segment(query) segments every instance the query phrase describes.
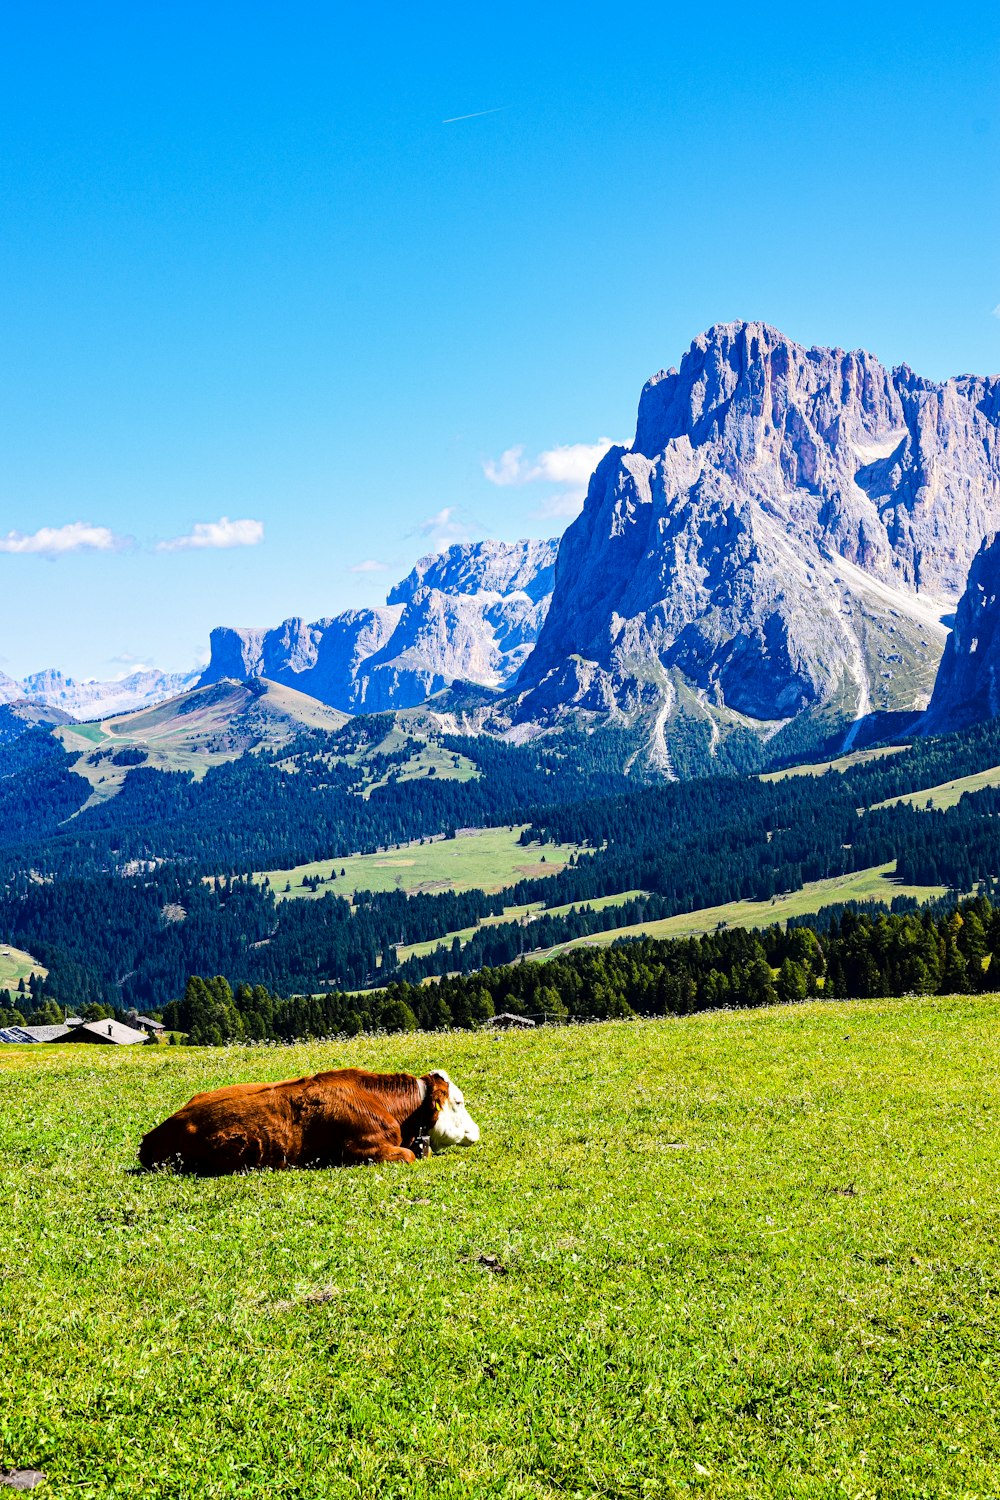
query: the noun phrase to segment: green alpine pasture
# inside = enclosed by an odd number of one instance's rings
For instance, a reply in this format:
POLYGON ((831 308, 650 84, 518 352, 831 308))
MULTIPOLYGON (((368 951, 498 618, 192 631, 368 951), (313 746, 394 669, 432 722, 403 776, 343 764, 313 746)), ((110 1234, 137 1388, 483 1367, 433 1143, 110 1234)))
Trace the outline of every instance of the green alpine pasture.
POLYGON ((761 781, 779 781, 788 777, 803 776, 821 776, 832 770, 842 774, 856 766, 903 752, 911 747, 907 743, 873 748, 851 752, 838 757, 817 763, 799 764, 776 771, 761 773, 761 781))
POLYGON ((393 847, 374 854, 327 859, 261 875, 279 897, 316 898, 330 891, 348 898, 360 890, 379 892, 397 888, 411 893, 473 890, 496 891, 525 879, 557 874, 579 848, 575 845, 543 844, 521 845, 519 839, 525 825, 514 827, 459 830, 455 839, 437 837, 393 847), (304 882, 318 879, 329 883, 316 889, 304 882))
POLYGON ((1000 1070, 996 997, 830 1004, 498 1035, 452 1033, 258 1049, 0 1047, 0 1464, 42 1468, 52 1499, 259 1497, 470 1500, 848 1497, 985 1497, 1000 1494, 1000 1070), (198 1090, 242 1079, 274 1079, 346 1063, 420 1072, 443 1065, 460 1081, 484 1133, 480 1147, 403 1167, 197 1179, 133 1172, 140 1134, 198 1090))
POLYGON ((33 958, 31 954, 5 943, 0 943, 0 990, 15 990, 20 980, 27 981, 33 973, 44 978, 48 972, 46 967, 33 958))
POLYGON ((947 888, 942 885, 911 885, 896 880, 894 861, 882 865, 806 883, 797 891, 778 894, 769 901, 738 900, 665 918, 588 935, 532 955, 536 957, 547 957, 581 946, 608 946, 623 938, 645 937, 663 939, 702 935, 722 927, 757 928, 786 922, 791 918, 816 914, 824 907, 844 902, 880 902, 889 905, 898 895, 926 902, 944 896, 947 888))
POLYGON ((584 906, 596 911, 625 904, 644 895, 641 890, 631 890, 617 894, 593 898, 588 901, 546 907, 542 902, 506 907, 501 915, 484 917, 477 925, 446 933, 442 936, 416 943, 396 945, 396 955, 399 962, 414 956, 424 956, 442 947, 450 949, 456 936, 462 948, 477 933, 487 928, 518 920, 527 922, 543 913, 554 916, 563 916, 584 906))
MULTIPOLYGON (((548 949, 535 951, 531 957, 547 957, 578 947, 611 945, 624 937, 675 938, 700 935, 725 927, 752 928, 787 922, 790 918, 816 914, 824 907, 847 901, 891 903, 899 895, 927 902, 947 894, 944 885, 910 885, 896 880, 894 862, 808 883, 796 891, 778 894, 769 901, 740 900, 584 936, 548 949)), ((585 905, 596 911, 626 903, 642 895, 642 891, 634 890, 581 903, 545 908, 542 903, 505 908, 503 915, 484 918, 478 925, 447 933, 436 939, 396 947, 400 962, 412 956, 423 956, 441 947, 450 948, 456 936, 463 947, 475 933, 486 927, 520 919, 526 922, 545 911, 552 915, 564 915, 585 905)))
POLYGON ((977 792, 987 788, 1000 786, 1000 767, 993 767, 981 772, 954 779, 930 788, 909 793, 875 804, 876 809, 907 804, 919 810, 932 810, 943 811, 956 806, 964 794, 977 792))

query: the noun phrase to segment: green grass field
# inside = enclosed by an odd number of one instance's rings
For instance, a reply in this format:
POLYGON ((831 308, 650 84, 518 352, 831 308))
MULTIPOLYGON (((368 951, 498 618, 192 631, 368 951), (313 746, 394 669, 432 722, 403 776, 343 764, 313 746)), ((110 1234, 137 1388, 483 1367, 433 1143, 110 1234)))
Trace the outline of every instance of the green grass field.
POLYGON ((478 888, 492 893, 523 879, 556 874, 579 849, 574 845, 521 845, 518 841, 523 825, 517 827, 461 831, 454 840, 436 838, 423 844, 418 841, 379 853, 318 861, 286 870, 269 871, 261 876, 279 896, 302 898, 319 897, 329 891, 351 897, 357 890, 384 891, 397 888, 410 892, 466 891, 478 888), (337 878, 314 892, 304 887, 304 879, 320 876, 327 882, 334 871, 337 878))
POLYGON ((955 806, 966 792, 974 793, 985 788, 1000 786, 1000 767, 995 767, 987 770, 943 783, 931 788, 906 794, 875 804, 876 809, 902 804, 907 804, 919 810, 946 810, 955 806))
POLYGON ((850 874, 808 883, 798 891, 779 895, 770 901, 740 900, 581 938, 532 956, 549 956, 579 946, 607 946, 623 937, 677 938, 713 931, 721 925, 731 927, 759 927, 787 921, 791 917, 813 914, 825 906, 847 901, 879 901, 890 905, 895 896, 911 896, 923 902, 946 894, 946 887, 907 885, 894 880, 894 861, 850 874))
POLYGON ((0 1048, 0 1463, 44 1469, 53 1500, 248 1497, 468 1500, 850 1497, 991 1497, 1000 1493, 1000 1194, 1000 1005, 993 997, 822 1005, 498 1036, 451 1034, 255 1050, 0 1048), (406 1167, 201 1180, 131 1173, 140 1134, 197 1090, 239 1079, 277 1078, 342 1063, 453 1071, 484 1130, 481 1147, 406 1167))
POLYGON ((0 990, 15 990, 18 982, 23 978, 26 982, 32 973, 45 977, 49 971, 28 953, 5 944, 0 944, 0 990))
POLYGON ((799 765, 777 771, 762 773, 760 779, 766 781, 778 781, 788 777, 809 775, 820 776, 831 770, 843 772, 855 766, 896 754, 911 747, 907 744, 856 751, 824 762, 799 765))
MULTIPOLYGON (((466 757, 445 749, 439 740, 416 737, 401 728, 395 728, 374 748, 372 753, 389 754, 402 749, 410 750, 409 759, 396 768, 396 780, 401 783, 424 778, 432 774, 442 779, 464 781, 478 779, 479 773, 474 763, 466 757)), ((363 794, 367 799, 373 791, 388 784, 387 776, 367 784, 363 794)), ((347 757, 354 763, 362 765, 367 757, 347 757)))
POLYGON ((573 903, 549 907, 540 902, 517 906, 506 907, 502 915, 485 917, 477 926, 446 933, 441 937, 417 943, 396 946, 397 958, 401 961, 413 956, 424 956, 442 946, 450 948, 456 936, 463 947, 475 933, 489 927, 545 913, 556 916, 565 915, 585 905, 596 911, 623 904, 642 895, 641 891, 633 890, 618 894, 595 898, 585 903, 573 903))

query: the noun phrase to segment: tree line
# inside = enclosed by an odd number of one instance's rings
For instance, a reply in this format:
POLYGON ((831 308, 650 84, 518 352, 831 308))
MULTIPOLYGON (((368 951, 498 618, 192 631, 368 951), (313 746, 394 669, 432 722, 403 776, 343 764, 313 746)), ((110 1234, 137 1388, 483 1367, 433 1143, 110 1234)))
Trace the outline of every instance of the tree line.
POLYGON ((1000 907, 984 896, 942 910, 873 915, 844 909, 822 931, 803 923, 754 931, 734 929, 674 940, 624 939, 605 949, 579 949, 550 960, 486 968, 468 976, 450 975, 429 986, 395 982, 378 991, 282 997, 264 986, 231 985, 224 977, 188 979, 183 996, 163 1009, 164 1022, 197 1046, 239 1041, 282 1041, 383 1031, 473 1029, 503 1012, 550 1024, 643 1016, 685 1015, 722 1008, 748 1008, 820 997, 830 999, 985 992, 1000 987, 1000 907))

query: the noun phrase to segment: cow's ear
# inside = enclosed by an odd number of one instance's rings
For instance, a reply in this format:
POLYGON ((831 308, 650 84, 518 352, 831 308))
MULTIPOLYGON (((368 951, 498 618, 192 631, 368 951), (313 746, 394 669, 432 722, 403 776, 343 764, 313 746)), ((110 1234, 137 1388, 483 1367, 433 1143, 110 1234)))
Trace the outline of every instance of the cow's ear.
POLYGON ((430 1073, 429 1078, 431 1097, 431 1109, 432 1117, 436 1120, 448 1102, 450 1093, 450 1081, 438 1073, 430 1073))

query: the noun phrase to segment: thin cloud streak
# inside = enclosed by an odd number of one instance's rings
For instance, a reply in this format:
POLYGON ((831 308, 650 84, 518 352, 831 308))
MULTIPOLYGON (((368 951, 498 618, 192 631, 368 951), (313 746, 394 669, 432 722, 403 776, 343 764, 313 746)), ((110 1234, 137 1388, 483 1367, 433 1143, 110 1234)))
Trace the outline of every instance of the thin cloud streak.
POLYGON ((508 106, 501 106, 455 117, 450 117, 441 121, 442 124, 458 123, 464 121, 483 117, 504 111, 508 106))

